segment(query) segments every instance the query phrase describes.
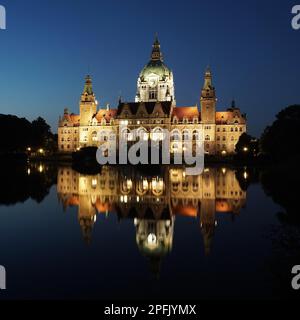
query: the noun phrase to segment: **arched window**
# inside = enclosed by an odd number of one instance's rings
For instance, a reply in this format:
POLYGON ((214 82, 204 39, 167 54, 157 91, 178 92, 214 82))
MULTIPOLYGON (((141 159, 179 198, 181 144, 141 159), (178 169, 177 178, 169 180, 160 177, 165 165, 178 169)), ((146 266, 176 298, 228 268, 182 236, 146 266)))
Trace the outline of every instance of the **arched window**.
POLYGON ((174 141, 178 141, 182 140, 180 138, 180 134, 179 130, 176 129, 172 131, 171 134, 171 140, 174 141))
POLYGON ((208 135, 205 136, 205 141, 210 141, 210 136, 208 135))
POLYGON ((146 130, 147 129, 140 127, 142 128, 137 129, 137 136, 140 140, 145 141, 147 141, 149 139, 149 135, 146 130))
POLYGON ((163 130, 159 127, 158 127, 154 129, 153 130, 151 134, 151 139, 155 141, 160 141, 164 139, 164 134, 163 130))
POLYGON ((92 133, 92 141, 95 142, 97 141, 97 132, 95 131, 93 132, 92 133))
POLYGON ((194 130, 193 133, 193 140, 197 141, 200 140, 200 135, 198 131, 196 130, 194 130))
POLYGON ((151 90, 149 93, 149 99, 153 100, 157 99, 157 91, 155 90, 151 90))
POLYGON ((185 129, 184 131, 183 129, 183 140, 190 140, 190 134, 189 130, 185 129))

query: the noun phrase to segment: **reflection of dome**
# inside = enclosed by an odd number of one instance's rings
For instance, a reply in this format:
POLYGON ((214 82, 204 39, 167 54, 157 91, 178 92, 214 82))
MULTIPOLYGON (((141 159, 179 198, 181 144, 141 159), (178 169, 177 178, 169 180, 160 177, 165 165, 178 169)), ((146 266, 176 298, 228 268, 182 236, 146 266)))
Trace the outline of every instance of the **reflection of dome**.
POLYGON ((141 253, 146 257, 150 264, 150 269, 157 277, 159 274, 161 261, 163 257, 167 255, 171 251, 172 247, 173 233, 173 220, 153 220, 135 219, 136 229, 136 239, 138 247, 141 253))
POLYGON ((142 81, 145 81, 150 75, 154 74, 158 76, 159 76, 159 80, 165 80, 166 77, 170 77, 171 75, 171 71, 162 61, 158 60, 155 61, 151 60, 143 69, 140 74, 140 77, 142 81))

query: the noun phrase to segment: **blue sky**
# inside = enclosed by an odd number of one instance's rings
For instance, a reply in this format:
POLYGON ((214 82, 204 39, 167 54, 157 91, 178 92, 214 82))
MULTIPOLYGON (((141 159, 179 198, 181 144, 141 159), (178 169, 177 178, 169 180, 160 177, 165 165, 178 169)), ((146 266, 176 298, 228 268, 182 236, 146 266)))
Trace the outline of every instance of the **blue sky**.
POLYGON ((166 64, 174 71, 177 105, 193 105, 199 102, 200 90, 203 83, 203 74, 207 64, 211 66, 218 97, 218 109, 221 110, 229 106, 233 97, 239 107, 248 115, 249 133, 259 135, 265 126, 273 121, 275 114, 284 107, 290 104, 300 103, 299 77, 300 73, 299 51, 300 47, 300 30, 296 31, 291 28, 292 8, 295 2, 287 0, 277 1, 236 1, 232 0, 208 1, 195 0, 150 2, 142 0, 138 1, 52 0, 0 0, 0 4, 6 6, 7 16, 7 31, 0 30, 0 113, 8 113, 26 117, 31 120, 39 116, 45 117, 55 132, 58 117, 66 106, 74 112, 78 112, 78 103, 86 74, 91 73, 94 83, 94 90, 102 107, 107 103, 116 106, 120 92, 124 100, 130 101, 134 99, 137 76, 144 65, 148 62, 155 33, 158 32, 166 64))

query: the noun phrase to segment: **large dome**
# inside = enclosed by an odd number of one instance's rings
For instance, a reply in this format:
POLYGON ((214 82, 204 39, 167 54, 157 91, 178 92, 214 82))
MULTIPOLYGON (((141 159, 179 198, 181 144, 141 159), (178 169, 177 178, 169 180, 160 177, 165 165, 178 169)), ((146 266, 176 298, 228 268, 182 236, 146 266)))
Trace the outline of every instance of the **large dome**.
POLYGON ((171 75, 171 71, 161 60, 157 60, 155 61, 151 60, 143 69, 140 74, 140 77, 142 81, 146 78, 151 74, 155 74, 159 76, 161 78, 159 79, 164 79, 167 75, 168 77, 171 75))
POLYGON ((137 85, 137 93, 135 98, 135 102, 140 102, 171 101, 175 102, 174 84, 172 71, 164 64, 163 60, 163 56, 160 49, 160 45, 157 36, 153 45, 151 57, 150 61, 144 67, 140 73, 138 78, 137 85))

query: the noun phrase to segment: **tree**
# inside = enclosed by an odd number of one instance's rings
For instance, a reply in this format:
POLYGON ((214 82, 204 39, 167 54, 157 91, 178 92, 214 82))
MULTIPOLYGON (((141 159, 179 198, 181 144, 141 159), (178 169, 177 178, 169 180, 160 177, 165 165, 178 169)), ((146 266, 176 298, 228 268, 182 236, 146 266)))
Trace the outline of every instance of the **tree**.
POLYGON ((42 147, 47 146, 48 142, 48 140, 51 136, 52 134, 50 128, 50 127, 43 118, 39 117, 36 120, 32 121, 32 141, 31 145, 34 147, 42 147))
POLYGON ((300 141, 298 137, 299 136, 300 120, 300 105, 292 105, 280 111, 277 115, 276 119, 272 125, 267 127, 264 131, 261 137, 260 142, 260 148, 263 153, 269 155, 272 159, 276 160, 280 160, 300 155, 300 141))
POLYGON ((235 149, 236 152, 238 157, 241 158, 252 158, 256 156, 258 152, 259 144, 258 145, 258 140, 250 135, 246 134, 248 133, 243 133, 240 137, 235 149))

